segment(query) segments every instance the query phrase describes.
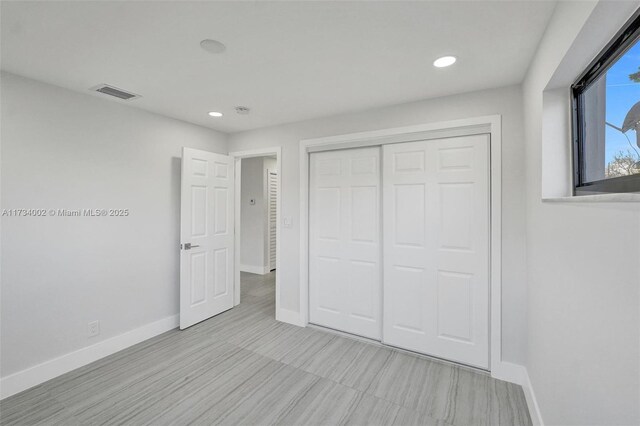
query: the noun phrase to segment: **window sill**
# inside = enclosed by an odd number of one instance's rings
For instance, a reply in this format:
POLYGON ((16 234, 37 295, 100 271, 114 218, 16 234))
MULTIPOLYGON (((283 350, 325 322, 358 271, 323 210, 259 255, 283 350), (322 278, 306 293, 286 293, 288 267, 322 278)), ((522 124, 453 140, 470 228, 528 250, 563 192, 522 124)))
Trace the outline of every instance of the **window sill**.
POLYGON ((623 202, 640 203, 640 193, 608 193, 606 194, 583 195, 563 197, 547 198, 542 199, 543 202, 554 203, 616 203, 623 202))

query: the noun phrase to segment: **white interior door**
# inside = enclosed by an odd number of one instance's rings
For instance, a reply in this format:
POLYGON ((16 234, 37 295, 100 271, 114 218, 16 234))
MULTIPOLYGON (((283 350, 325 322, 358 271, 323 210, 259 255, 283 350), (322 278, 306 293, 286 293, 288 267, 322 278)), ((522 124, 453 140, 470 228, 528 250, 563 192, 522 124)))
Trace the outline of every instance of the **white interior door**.
POLYGON ((180 328, 183 329, 233 307, 234 217, 234 181, 233 160, 228 156, 183 147, 181 193, 181 240, 180 277, 180 328))
POLYGON ((391 345, 483 368, 489 367, 489 167, 489 135, 470 136, 388 145, 383 146, 384 248, 384 270, 383 289, 384 295, 383 334, 385 343, 391 345))
POLYGON ((335 329, 375 339, 381 339, 381 306, 380 187, 380 149, 376 147, 316 153, 310 154, 309 273, 310 322, 335 329))
POLYGON ((269 268, 272 272, 276 267, 276 246, 277 224, 277 187, 278 175, 276 171, 272 170, 268 170, 267 174, 268 192, 268 233, 269 255, 269 268))

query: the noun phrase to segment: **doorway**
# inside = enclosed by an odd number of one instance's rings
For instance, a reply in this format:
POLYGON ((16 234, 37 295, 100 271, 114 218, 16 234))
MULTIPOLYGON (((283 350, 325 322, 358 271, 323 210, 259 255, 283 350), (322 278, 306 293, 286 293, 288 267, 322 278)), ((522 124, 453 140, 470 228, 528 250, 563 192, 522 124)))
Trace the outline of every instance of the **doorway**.
POLYGON ((234 293, 234 305, 239 305, 245 298, 250 297, 255 292, 262 294, 267 291, 273 291, 275 295, 275 318, 279 305, 279 292, 280 212, 281 208, 280 147, 229 153, 234 158, 235 172, 235 232, 234 293))
MULTIPOLYGON (((184 329, 239 305, 243 294, 241 290, 242 282, 241 270, 245 268, 246 280, 253 274, 264 279, 252 281, 259 284, 259 294, 269 290, 275 295, 275 318, 279 307, 279 281, 278 277, 280 242, 279 220, 280 216, 280 147, 225 155, 184 147, 182 157, 181 180, 180 307, 180 328, 184 329), (242 159, 260 165, 256 172, 259 188, 242 190, 242 159), (243 247, 247 251, 256 251, 260 253, 259 261, 248 268, 241 263, 243 247), (246 215, 258 214, 258 219, 244 219, 247 237, 260 239, 242 243, 242 219, 243 207, 246 215), (254 224, 260 225, 259 236, 250 227, 254 224)), ((246 178, 247 184, 255 184, 252 178, 246 178)))

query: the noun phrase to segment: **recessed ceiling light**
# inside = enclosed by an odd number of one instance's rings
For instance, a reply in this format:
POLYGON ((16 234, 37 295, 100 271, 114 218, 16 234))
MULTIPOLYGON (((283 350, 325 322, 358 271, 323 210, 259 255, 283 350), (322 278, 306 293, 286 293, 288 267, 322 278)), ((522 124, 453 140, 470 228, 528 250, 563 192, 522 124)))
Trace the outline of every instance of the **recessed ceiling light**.
POLYGON ((439 58, 434 61, 433 65, 438 68, 447 67, 454 64, 456 62, 457 58, 453 56, 444 56, 439 58))
POLYGON ((222 117, 223 115, 223 114, 219 112, 212 111, 208 113, 210 116, 215 117, 222 117))
POLYGON ((200 42, 200 44, 201 48, 210 53, 214 54, 218 54, 222 53, 226 50, 226 46, 222 43, 216 40, 209 39, 205 39, 200 42))

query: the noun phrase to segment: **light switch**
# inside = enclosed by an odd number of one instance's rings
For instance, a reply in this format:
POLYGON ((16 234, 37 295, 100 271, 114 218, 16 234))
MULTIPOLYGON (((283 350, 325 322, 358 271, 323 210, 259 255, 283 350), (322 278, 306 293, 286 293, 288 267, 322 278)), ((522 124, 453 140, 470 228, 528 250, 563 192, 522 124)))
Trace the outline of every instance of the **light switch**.
POLYGON ((283 219, 283 226, 286 228, 291 228, 292 224, 292 217, 290 216, 284 216, 283 219))

